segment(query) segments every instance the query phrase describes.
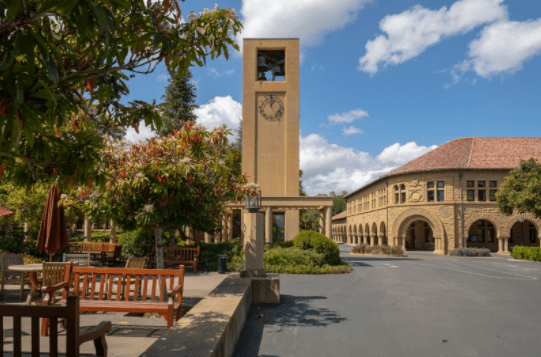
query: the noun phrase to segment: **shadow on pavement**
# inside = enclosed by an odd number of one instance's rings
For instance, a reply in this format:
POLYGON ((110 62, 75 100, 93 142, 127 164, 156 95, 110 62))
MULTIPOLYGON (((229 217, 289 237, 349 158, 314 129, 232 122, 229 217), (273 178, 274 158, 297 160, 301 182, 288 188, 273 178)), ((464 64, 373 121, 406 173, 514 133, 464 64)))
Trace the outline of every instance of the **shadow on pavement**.
POLYGON ((314 307, 309 304, 313 301, 327 299, 327 297, 319 296, 303 296, 281 295, 280 305, 261 304, 252 306, 249 311, 248 315, 233 355, 235 357, 251 357, 255 356, 266 357, 275 357, 271 355, 259 355, 259 351, 263 338, 264 325, 272 325, 273 332, 277 333, 288 330, 295 327, 325 327, 334 324, 338 324, 348 319, 339 315, 335 312, 325 307, 314 307))

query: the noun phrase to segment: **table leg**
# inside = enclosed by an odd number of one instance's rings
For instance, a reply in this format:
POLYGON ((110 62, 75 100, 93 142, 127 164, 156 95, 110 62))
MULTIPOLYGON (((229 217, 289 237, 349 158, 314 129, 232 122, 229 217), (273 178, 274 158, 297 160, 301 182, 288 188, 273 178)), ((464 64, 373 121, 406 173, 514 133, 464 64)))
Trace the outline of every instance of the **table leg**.
POLYGON ((31 302, 34 294, 37 290, 40 284, 39 280, 37 278, 37 272, 28 272, 30 281, 31 283, 31 291, 26 300, 26 305, 30 305, 31 302))

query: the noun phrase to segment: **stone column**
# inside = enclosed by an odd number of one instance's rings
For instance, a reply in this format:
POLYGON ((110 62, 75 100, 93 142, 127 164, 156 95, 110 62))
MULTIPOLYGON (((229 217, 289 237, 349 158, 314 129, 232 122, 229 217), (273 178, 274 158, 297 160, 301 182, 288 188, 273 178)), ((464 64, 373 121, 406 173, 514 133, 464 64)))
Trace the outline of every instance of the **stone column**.
POLYGON ((406 243, 405 245, 406 241, 405 238, 400 238, 401 240, 402 249, 405 251, 406 251, 406 243))
POLYGON ((508 241, 509 237, 502 237, 504 245, 504 249, 502 250, 506 253, 509 253, 509 243, 508 241))
POLYGON ((204 235, 204 242, 206 243, 210 243, 211 241, 211 235, 209 233, 205 232, 204 235))
POLYGON ((273 218, 272 207, 268 205, 265 209, 265 239, 266 243, 271 244, 273 243, 273 218))
POLYGON ((498 253, 503 253, 503 238, 499 237, 498 238, 498 253))
POLYGON ((331 238, 332 230, 332 207, 326 207, 325 210, 325 234, 329 239, 331 238))
POLYGON ((286 210, 284 214, 285 225, 284 230, 284 241, 292 241, 299 232, 299 210, 286 210))
POLYGON ((110 243, 117 243, 116 226, 113 220, 110 220, 110 243))
POLYGON ((378 242, 380 247, 383 246, 384 235, 379 235, 378 238, 378 242))
POLYGON ((324 209, 320 210, 319 211, 319 233, 324 234, 325 234, 325 214, 324 209))
POLYGON ((86 217, 84 219, 84 234, 86 242, 91 242, 91 233, 92 229, 91 228, 91 224, 90 220, 86 217))
POLYGON ((244 227, 242 227, 244 232, 244 267, 240 273, 241 277, 266 277, 263 260, 264 248, 263 227, 264 217, 262 213, 256 213, 248 212, 244 214, 244 227))
POLYGON ((373 247, 375 242, 374 242, 376 237, 377 236, 373 234, 371 235, 370 236, 370 246, 372 246, 373 247))

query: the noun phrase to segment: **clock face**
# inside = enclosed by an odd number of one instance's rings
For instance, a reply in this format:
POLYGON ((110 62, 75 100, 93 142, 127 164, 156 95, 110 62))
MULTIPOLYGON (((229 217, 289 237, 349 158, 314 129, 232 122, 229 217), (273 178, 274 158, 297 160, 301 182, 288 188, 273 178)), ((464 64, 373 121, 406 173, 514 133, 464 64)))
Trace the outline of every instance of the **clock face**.
POLYGON ((274 95, 266 95, 263 99, 259 106, 259 111, 262 117, 270 121, 280 121, 284 113, 284 105, 281 99, 274 95))

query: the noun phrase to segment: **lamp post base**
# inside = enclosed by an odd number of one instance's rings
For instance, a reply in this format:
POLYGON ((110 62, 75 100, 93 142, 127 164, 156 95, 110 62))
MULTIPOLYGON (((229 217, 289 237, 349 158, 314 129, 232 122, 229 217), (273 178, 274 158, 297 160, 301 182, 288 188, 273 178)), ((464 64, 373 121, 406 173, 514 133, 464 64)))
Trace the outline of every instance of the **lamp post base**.
POLYGON ((265 277, 267 276, 266 269, 244 269, 240 271, 240 276, 241 278, 248 277, 252 278, 253 277, 265 277))

